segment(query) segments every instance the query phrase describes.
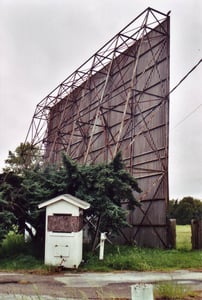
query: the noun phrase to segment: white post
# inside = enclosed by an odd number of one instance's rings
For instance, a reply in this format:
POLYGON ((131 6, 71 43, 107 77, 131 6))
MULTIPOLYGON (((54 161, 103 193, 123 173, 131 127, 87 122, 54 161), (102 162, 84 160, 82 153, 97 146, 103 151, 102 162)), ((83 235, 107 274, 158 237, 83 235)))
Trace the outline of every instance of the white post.
POLYGON ((131 286, 131 299, 134 300, 154 300, 153 293, 153 285, 151 284, 138 284, 131 286))
POLYGON ((103 260, 104 256, 104 244, 107 237, 106 238, 106 233, 101 233, 100 239, 100 243, 99 247, 100 245, 99 258, 101 260, 103 260))

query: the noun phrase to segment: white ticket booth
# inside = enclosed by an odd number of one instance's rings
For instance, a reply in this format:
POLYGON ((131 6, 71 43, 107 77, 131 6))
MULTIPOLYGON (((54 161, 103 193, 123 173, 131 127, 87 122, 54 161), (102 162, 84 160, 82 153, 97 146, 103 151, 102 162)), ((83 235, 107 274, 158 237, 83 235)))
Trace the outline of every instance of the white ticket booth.
POLYGON ((83 243, 83 210, 89 209, 90 204, 75 197, 71 195, 67 194, 63 194, 52 199, 44 202, 39 205, 39 209, 46 207, 46 220, 45 243, 45 264, 64 267, 67 268, 77 268, 82 261, 83 243))

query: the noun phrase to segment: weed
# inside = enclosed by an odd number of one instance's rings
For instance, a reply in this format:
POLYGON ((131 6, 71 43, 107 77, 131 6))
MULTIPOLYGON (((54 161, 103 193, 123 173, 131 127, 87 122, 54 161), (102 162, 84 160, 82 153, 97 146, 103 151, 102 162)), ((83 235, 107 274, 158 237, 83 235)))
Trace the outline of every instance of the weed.
POLYGON ((161 298, 173 300, 179 299, 178 300, 182 299, 186 299, 184 298, 190 296, 194 297, 195 295, 195 293, 187 286, 182 285, 172 281, 170 282, 161 283, 155 286, 154 291, 155 298, 161 298))

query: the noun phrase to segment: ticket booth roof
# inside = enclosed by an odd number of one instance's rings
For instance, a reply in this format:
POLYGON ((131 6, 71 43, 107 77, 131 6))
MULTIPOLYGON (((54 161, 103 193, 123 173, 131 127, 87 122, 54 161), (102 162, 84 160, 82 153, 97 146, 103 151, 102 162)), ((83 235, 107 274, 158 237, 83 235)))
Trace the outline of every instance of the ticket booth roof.
POLYGON ((82 209, 88 209, 90 206, 90 204, 76 197, 69 194, 63 194, 51 199, 44 202, 38 205, 39 210, 40 209, 51 205, 56 203, 57 202, 62 201, 66 201, 66 202, 71 204, 82 209))

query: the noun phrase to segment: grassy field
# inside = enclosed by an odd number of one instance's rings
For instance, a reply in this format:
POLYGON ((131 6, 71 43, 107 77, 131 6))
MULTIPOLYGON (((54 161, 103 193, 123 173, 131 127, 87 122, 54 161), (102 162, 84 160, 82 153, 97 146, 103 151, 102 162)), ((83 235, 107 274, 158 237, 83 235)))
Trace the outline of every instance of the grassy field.
POLYGON ((192 247, 191 242, 191 226, 189 225, 177 225, 176 228, 176 248, 178 249, 191 250, 192 247))
MULTIPOLYGON (((113 246, 106 243, 104 259, 103 261, 98 260, 99 252, 99 248, 95 254, 89 252, 85 252, 84 255, 85 262, 80 267, 79 271, 104 271, 123 270, 146 271, 161 270, 166 271, 180 269, 202 269, 202 250, 191 250, 191 231, 190 226, 177 226, 177 230, 176 249, 172 249, 168 250, 143 248, 132 246, 113 246)), ((31 245, 24 245, 23 238, 13 236, 3 243, 0 249, 0 270, 14 271, 19 270, 35 270, 35 272, 52 272, 54 269, 50 266, 44 266, 43 259, 38 259, 32 254, 33 248, 31 245)))
POLYGON ((164 271, 168 271, 180 269, 202 269, 202 251, 176 250, 149 249, 133 247, 119 246, 121 247, 114 247, 106 250, 105 258, 103 261, 99 261, 97 257, 98 255, 89 257, 86 263, 82 268, 83 270, 90 271, 99 271, 122 270, 149 271, 160 270, 164 271))
POLYGON ((202 269, 202 251, 192 251, 191 238, 191 225, 186 225, 180 226, 179 224, 176 228, 176 249, 167 250, 157 249, 148 249, 135 247, 123 246, 116 246, 112 247, 108 246, 105 252, 105 258, 103 262, 98 261, 98 253, 96 257, 91 255, 87 258, 87 263, 83 268, 89 270, 109 270, 113 269, 118 270, 134 270, 141 271, 164 270, 187 269, 202 269))

